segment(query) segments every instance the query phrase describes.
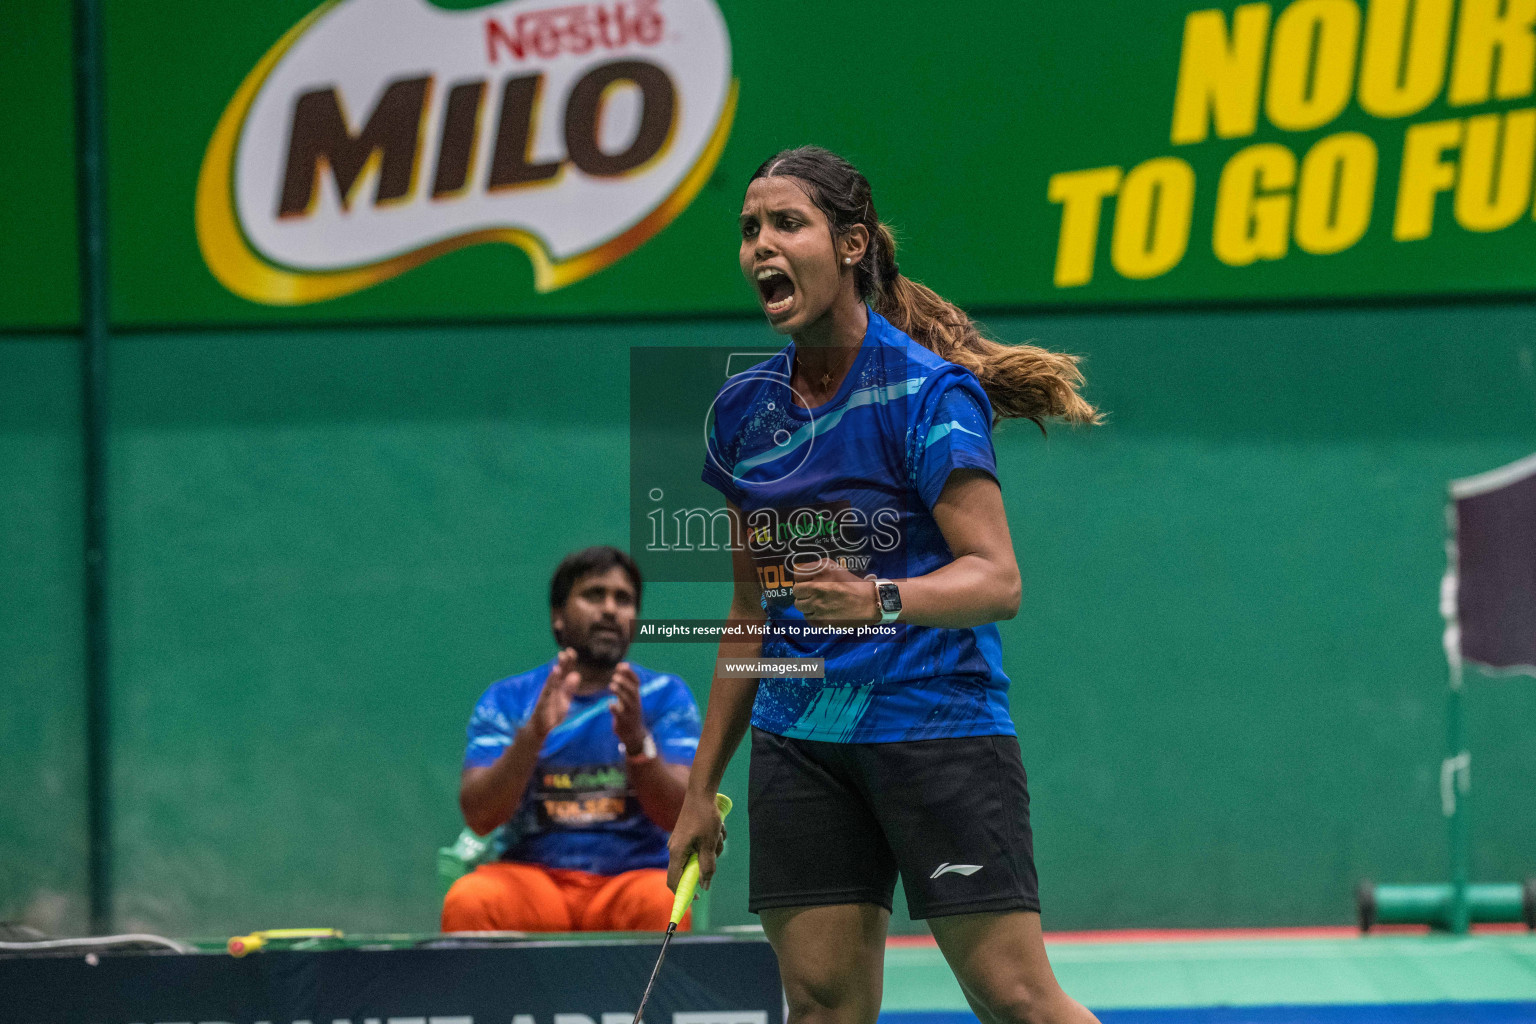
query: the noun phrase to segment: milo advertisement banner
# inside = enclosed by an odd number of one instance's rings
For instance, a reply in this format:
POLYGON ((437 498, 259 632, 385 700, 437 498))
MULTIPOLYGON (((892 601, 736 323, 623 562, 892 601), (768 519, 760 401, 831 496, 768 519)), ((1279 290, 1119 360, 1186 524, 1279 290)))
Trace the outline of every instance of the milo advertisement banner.
MULTIPOLYGON (((238 6, 172 0, 107 10, 108 205, 113 321, 121 326, 401 322, 751 312, 756 304, 736 261, 739 200, 753 169, 776 150, 811 141, 846 155, 872 179, 880 215, 899 232, 902 271, 970 307, 1000 308, 1524 293, 1535 287, 1536 6, 1526 0, 1301 0, 1235 3, 1111 0, 1085 5, 887 2, 878 5, 730 0, 258 0, 238 6)), ((72 317, 74 239, 58 208, 73 203, 72 124, 13 113, 16 137, 32 140, 6 158, 25 187, 0 198, 8 223, 51 224, 6 275, 0 320, 40 327, 72 317)), ((30 110, 69 111, 68 19, 54 18, 39 45, 0 72, 30 110)))
POLYGON ((296 24, 256 63, 219 120, 200 171, 196 212, 198 242, 207 267, 229 292, 269 306, 315 303, 367 289, 455 249, 478 244, 515 245, 531 261, 534 291, 547 292, 590 276, 641 247, 688 205, 715 166, 729 132, 734 106, 729 37, 713 0, 629 0, 575 5, 516 0, 467 11, 447 11, 424 0, 332 0, 296 24))

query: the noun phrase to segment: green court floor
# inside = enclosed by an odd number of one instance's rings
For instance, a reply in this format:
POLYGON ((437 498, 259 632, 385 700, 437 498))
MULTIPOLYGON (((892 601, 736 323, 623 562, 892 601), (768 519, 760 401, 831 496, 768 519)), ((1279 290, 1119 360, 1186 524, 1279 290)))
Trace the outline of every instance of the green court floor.
MULTIPOLYGON (((1334 939, 1240 939, 1209 941, 1047 942, 1048 953, 1062 986, 1081 1003, 1096 1009, 1292 1005, 1344 1005, 1503 1001, 1536 1002, 1536 937, 1526 934, 1467 936, 1375 936, 1334 939)), ((884 1011, 965 1011, 966 1003, 938 949, 932 946, 893 946, 886 951, 884 1011)))

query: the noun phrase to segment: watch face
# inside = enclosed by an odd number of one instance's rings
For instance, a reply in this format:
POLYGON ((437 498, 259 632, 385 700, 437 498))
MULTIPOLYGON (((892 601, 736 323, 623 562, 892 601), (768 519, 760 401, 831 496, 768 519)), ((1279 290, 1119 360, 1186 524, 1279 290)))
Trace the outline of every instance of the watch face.
POLYGON ((898 587, 893 584, 885 584, 878 587, 881 609, 885 612, 894 612, 900 610, 902 606, 898 587))

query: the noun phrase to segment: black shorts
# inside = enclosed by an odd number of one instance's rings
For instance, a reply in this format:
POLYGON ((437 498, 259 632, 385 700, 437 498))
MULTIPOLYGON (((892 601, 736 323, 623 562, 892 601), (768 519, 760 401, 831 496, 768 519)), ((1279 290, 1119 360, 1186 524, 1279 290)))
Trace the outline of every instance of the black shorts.
POLYGON ((750 910, 869 902, 890 909, 899 871, 913 919, 1040 908, 1029 821, 1026 778, 1015 736, 990 736, 867 744, 848 744, 791 739, 753 728, 749 786, 750 910))

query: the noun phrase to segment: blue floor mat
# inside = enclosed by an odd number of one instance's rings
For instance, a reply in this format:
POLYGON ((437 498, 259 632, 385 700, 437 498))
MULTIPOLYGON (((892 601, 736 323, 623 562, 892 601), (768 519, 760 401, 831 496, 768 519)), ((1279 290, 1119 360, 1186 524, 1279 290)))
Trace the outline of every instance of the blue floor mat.
MULTIPOLYGON (((1094 1011, 1103 1024, 1536 1024, 1536 1002, 1443 1002, 1437 1003, 1286 1006, 1119 1009, 1094 1011)), ((880 1024, 976 1024, 976 1017, 965 1011, 891 1011, 880 1013, 880 1024)))

